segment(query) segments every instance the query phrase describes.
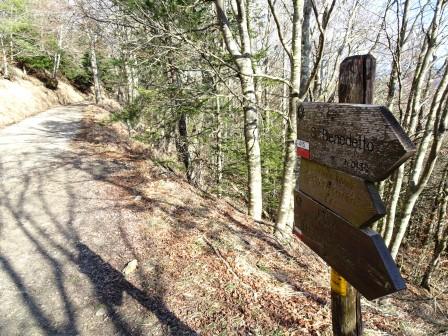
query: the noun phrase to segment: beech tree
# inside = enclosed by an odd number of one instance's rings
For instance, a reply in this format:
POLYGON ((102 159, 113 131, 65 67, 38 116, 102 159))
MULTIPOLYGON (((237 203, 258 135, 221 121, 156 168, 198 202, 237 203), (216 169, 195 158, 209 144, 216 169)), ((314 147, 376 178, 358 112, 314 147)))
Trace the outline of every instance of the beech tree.
POLYGON ((216 13, 222 34, 227 48, 234 61, 238 68, 238 73, 240 80, 242 93, 244 98, 243 102, 244 118, 244 131, 248 170, 249 213, 255 219, 261 219, 262 213, 262 203, 263 203, 262 190, 261 158, 259 138, 259 117, 257 109, 257 101, 254 77, 255 71, 253 65, 252 57, 253 53, 250 32, 250 23, 247 16, 248 12, 248 1, 244 0, 236 0, 236 5, 233 11, 237 22, 240 45, 239 46, 230 26, 227 7, 224 0, 215 0, 216 13))

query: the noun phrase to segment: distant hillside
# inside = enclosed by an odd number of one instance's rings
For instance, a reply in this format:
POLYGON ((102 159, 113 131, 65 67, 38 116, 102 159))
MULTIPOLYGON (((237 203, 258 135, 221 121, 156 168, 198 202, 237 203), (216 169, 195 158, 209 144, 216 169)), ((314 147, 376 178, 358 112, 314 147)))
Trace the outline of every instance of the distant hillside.
POLYGON ((65 105, 80 102, 86 99, 86 96, 64 81, 59 80, 58 85, 56 90, 48 89, 39 79, 27 75, 21 70, 17 68, 12 68, 12 80, 0 79, 0 128, 19 121, 29 116, 40 112, 57 105, 65 105))

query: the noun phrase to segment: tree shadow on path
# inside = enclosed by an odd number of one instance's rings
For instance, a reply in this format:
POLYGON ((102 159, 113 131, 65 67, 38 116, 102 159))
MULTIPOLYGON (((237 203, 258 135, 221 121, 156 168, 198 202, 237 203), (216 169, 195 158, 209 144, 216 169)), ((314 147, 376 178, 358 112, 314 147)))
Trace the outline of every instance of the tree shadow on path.
POLYGON ((77 263, 82 273, 88 276, 92 284, 94 285, 95 295, 98 301, 106 307, 108 315, 112 320, 117 331, 124 335, 136 335, 141 333, 136 328, 131 327, 127 322, 122 319, 115 308, 122 305, 125 292, 147 309, 156 315, 158 319, 164 323, 171 335, 197 335, 197 333, 177 318, 165 305, 161 297, 148 295, 136 287, 126 280, 122 273, 118 271, 83 243, 77 243, 78 254, 77 263))
MULTIPOLYGON (((33 129, 28 128, 5 135, 0 133, 0 210, 0 295, 4 309, 0 311, 0 335, 108 335, 152 335, 140 322, 149 317, 165 335, 198 335, 170 311, 163 301, 163 291, 159 291, 157 286, 144 292, 132 284, 117 270, 93 251, 106 240, 111 249, 124 244, 127 250, 134 248, 130 242, 113 241, 105 233, 121 229, 129 223, 124 219, 103 230, 93 224, 95 216, 111 211, 120 219, 121 204, 114 197, 90 192, 83 193, 83 188, 93 181, 101 180, 108 183, 104 177, 117 171, 126 169, 125 165, 116 164, 67 147, 66 141, 73 141, 80 123, 71 119, 61 120, 52 115, 57 120, 43 121, 33 129), (90 317, 98 303, 105 307, 108 323, 90 317), (96 230, 104 235, 101 241, 95 241, 96 234, 90 234, 96 230), (90 202, 99 202, 91 214, 90 202), (79 282, 80 274, 84 274, 85 281, 79 282), (132 307, 126 307, 132 301, 132 307)), ((157 282, 162 277, 159 272, 153 280, 157 282)))

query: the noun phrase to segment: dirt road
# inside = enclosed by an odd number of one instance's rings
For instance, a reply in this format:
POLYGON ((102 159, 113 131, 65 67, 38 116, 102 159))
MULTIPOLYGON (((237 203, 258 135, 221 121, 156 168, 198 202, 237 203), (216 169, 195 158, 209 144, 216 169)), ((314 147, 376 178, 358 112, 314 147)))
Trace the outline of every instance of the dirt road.
POLYGON ((79 105, 52 109, 0 131, 0 335, 135 335, 196 334, 168 310, 156 293, 150 297, 137 285, 122 275, 121 270, 136 255, 123 223, 130 227, 140 225, 144 220, 127 205, 133 202, 134 195, 127 194, 106 180, 106 176, 127 168, 126 164, 92 157, 74 148, 72 142, 79 131, 85 106, 79 105))

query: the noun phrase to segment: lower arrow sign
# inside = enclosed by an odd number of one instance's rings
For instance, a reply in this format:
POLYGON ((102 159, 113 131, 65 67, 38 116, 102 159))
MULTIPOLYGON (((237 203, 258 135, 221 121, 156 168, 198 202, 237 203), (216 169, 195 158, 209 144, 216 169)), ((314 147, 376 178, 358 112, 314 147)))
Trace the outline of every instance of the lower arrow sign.
POLYGON ((379 234, 369 229, 357 229, 340 217, 301 192, 295 191, 295 223, 294 232, 299 238, 357 289, 362 295, 371 300, 405 289, 405 284, 388 250, 379 234))

